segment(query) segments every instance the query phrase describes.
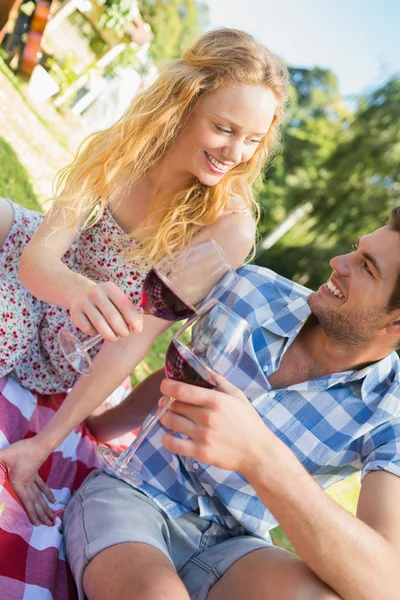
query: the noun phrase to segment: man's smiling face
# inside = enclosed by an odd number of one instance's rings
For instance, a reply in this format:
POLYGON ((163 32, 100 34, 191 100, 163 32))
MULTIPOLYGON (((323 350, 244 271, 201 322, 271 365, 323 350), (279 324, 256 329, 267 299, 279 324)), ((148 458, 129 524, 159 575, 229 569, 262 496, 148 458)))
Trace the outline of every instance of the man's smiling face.
POLYGON ((353 252, 333 258, 330 263, 333 270, 329 280, 308 297, 309 306, 328 336, 349 345, 358 346, 374 339, 376 335, 393 321, 393 314, 389 313, 387 307, 400 271, 400 235, 387 225, 359 239, 353 252))

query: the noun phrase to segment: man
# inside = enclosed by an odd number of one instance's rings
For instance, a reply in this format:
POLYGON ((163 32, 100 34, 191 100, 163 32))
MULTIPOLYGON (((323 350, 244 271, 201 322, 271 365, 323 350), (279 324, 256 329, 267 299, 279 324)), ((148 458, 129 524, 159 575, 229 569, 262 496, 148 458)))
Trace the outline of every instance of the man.
POLYGON ((239 281, 221 300, 250 323, 254 333, 239 367, 214 391, 164 379, 160 392, 177 399, 137 452, 149 475, 136 489, 99 471, 92 473, 68 505, 65 522, 67 554, 82 597, 82 584, 88 599, 195 600, 315 600, 399 600, 400 588, 400 371, 396 349, 400 339, 400 207, 393 210, 388 225, 360 239, 352 252, 332 259, 330 280, 313 293, 265 269, 254 267, 241 268, 239 281), (357 516, 349 515, 320 490, 361 468, 363 478, 357 516), (278 521, 301 556, 297 558, 271 544, 267 533, 278 521))

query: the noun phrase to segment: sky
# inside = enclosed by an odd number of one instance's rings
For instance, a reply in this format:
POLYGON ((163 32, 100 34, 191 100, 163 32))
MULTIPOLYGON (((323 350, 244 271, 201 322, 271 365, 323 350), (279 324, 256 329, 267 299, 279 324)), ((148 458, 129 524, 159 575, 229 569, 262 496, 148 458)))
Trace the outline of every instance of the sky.
POLYGON ((307 68, 317 66, 331 69, 338 76, 340 93, 346 98, 367 92, 382 83, 393 73, 400 73, 400 0, 206 0, 209 7, 209 28, 225 26, 241 29, 253 35, 292 66, 307 68))

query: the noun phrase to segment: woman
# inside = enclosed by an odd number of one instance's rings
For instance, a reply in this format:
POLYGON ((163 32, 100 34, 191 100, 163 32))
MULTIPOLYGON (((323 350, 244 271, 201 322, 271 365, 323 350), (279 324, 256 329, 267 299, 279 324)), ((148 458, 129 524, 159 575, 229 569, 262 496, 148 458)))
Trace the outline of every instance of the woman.
POLYGON ((0 376, 10 373, 26 387, 44 393, 65 391, 75 383, 76 375, 61 354, 55 334, 64 325, 81 335, 100 333, 106 341, 94 360, 91 377, 79 379, 59 411, 35 438, 18 443, 0 452, 0 459, 8 468, 10 480, 32 519, 37 515, 44 522, 49 522, 50 511, 39 490, 51 498, 51 493, 37 474, 37 469, 71 430, 97 407, 123 380, 146 353, 152 342, 169 324, 149 316, 140 321, 133 305, 139 301, 142 281, 151 264, 166 253, 214 238, 237 269, 254 246, 257 206, 251 187, 261 170, 276 139, 286 100, 287 74, 274 56, 250 36, 237 30, 221 29, 206 33, 180 59, 167 66, 153 85, 137 97, 119 122, 109 129, 91 136, 72 165, 62 171, 58 183, 58 196, 50 213, 46 217, 24 210, 4 199, 0 205, 0 272, 3 301, 7 318, 1 329, 9 349, 0 355, 0 376))

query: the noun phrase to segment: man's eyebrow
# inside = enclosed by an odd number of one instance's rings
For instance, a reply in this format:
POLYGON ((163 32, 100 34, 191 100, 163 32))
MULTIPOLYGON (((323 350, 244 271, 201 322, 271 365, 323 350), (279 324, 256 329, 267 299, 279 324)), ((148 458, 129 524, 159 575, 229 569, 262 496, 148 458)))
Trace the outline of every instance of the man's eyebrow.
MULTIPOLYGON (((227 122, 231 127, 241 130, 243 128, 238 124, 233 121, 229 116, 221 114, 218 114, 214 113, 214 114, 209 115, 218 120, 220 119, 227 122)), ((252 131, 251 135, 260 136, 260 137, 264 136, 268 133, 266 132, 261 132, 257 133, 252 131)))
POLYGON ((374 267, 378 273, 381 278, 383 278, 383 275, 380 269, 377 261, 376 258, 367 252, 363 252, 363 254, 364 258, 370 262, 374 267))
MULTIPOLYGON (((378 263, 378 262, 374 256, 367 252, 363 251, 363 257, 371 263, 374 267, 381 278, 383 278, 383 275, 378 263)), ((356 242, 355 244, 355 248, 357 249, 359 245, 359 243, 362 238, 363 237, 359 237, 356 242)))

